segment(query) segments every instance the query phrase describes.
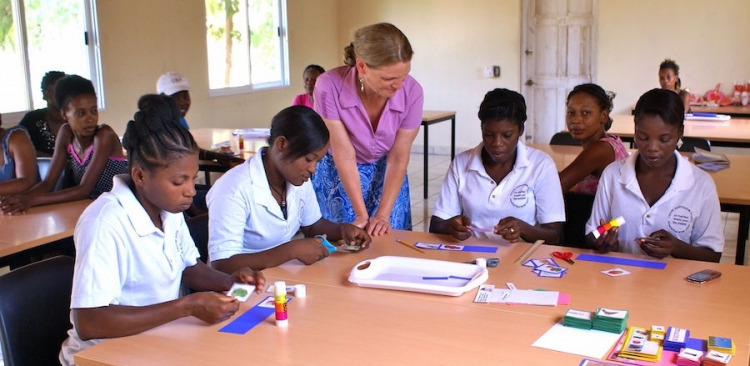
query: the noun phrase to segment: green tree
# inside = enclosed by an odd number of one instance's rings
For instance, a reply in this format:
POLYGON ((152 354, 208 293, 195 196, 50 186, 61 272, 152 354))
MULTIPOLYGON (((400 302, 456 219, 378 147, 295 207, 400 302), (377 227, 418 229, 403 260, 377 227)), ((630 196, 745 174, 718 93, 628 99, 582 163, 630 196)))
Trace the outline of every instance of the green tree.
POLYGON ((8 45, 15 51, 15 39, 14 35, 15 31, 13 17, 12 5, 10 0, 0 0, 0 49, 5 50, 8 45))
POLYGON ((224 78, 225 86, 230 85, 232 62, 232 50, 234 42, 241 42, 241 32, 234 29, 234 25, 233 18, 235 14, 239 12, 239 0, 206 0, 206 4, 207 10, 214 18, 222 13, 224 17, 224 24, 208 24, 207 26, 212 36, 217 40, 224 39, 225 43, 225 73, 224 78))

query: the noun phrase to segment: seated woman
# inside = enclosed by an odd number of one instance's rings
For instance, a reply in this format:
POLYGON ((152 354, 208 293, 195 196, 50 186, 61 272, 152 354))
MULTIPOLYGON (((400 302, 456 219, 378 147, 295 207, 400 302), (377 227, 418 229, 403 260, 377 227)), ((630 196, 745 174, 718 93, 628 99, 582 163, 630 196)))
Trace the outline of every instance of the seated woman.
POLYGON ((318 65, 312 64, 306 67, 303 72, 303 78, 305 90, 305 94, 300 94, 293 100, 292 104, 293 106, 298 105, 307 106, 305 107, 313 108, 314 104, 313 94, 315 85, 317 80, 318 76, 325 72, 325 69, 318 65))
POLYGON ((269 146, 262 149, 243 164, 233 168, 216 181, 208 193, 207 200, 209 211, 209 257, 213 267, 225 272, 230 273, 242 267, 249 267, 256 270, 277 266, 295 258, 308 265, 326 257, 329 253, 318 238, 311 238, 317 234, 323 234, 333 241, 343 239, 350 245, 356 245, 366 250, 372 240, 365 230, 353 225, 334 223, 322 218, 310 178, 316 170, 316 164, 328 151, 329 133, 321 117, 312 109, 301 106, 293 106, 280 111, 272 120, 269 146), (300 228, 306 238, 291 240, 300 228))
POLYGON ((56 103, 60 108, 67 123, 61 127, 57 137, 55 149, 48 172, 43 181, 23 193, 2 199, 1 206, 3 213, 12 214, 26 211, 30 207, 60 203, 84 199, 96 199, 99 195, 112 189, 114 175, 128 173, 127 164, 119 138, 111 127, 98 124, 98 112, 96 92, 91 81, 77 75, 69 75, 57 82, 55 95, 56 103), (55 192, 51 192, 63 171, 69 164, 72 169, 75 186, 55 192))
POLYGON ((625 226, 608 230, 596 239, 590 233, 587 237, 588 244, 602 252, 615 251, 637 254, 646 254, 658 258, 669 256, 686 259, 719 262, 724 244, 723 227, 720 215, 720 206, 715 186, 710 176, 680 156, 676 150, 680 144, 683 133, 684 111, 682 101, 676 93, 660 89, 653 89, 642 95, 637 102, 635 110, 635 142, 638 151, 626 159, 615 162, 606 168, 601 176, 591 216, 586 226, 587 233, 595 230, 599 225, 621 216, 625 219, 625 226))
POLYGON ((582 84, 577 86, 568 94, 567 101, 566 122, 567 128, 573 138, 582 144, 583 150, 574 161, 559 173, 563 193, 571 190, 572 192, 595 195, 600 174, 611 162, 628 157, 627 150, 618 136, 606 133, 613 123, 609 115, 613 107, 611 99, 601 87, 595 84, 582 84))
POLYGON ((682 89, 681 80, 679 76, 679 67, 674 60, 669 59, 665 59, 660 65, 658 74, 660 86, 662 89, 674 91, 680 96, 684 106, 684 113, 692 113, 690 105, 690 92, 686 89, 682 89))
POLYGON ((549 156, 542 152, 525 146, 522 142, 526 112, 525 100, 519 93, 505 89, 496 89, 486 94, 478 112, 483 140, 477 147, 459 154, 451 164, 438 197, 430 225, 430 232, 448 234, 459 240, 465 240, 473 234, 484 236, 498 235, 510 242, 523 241, 531 242, 541 239, 554 245, 559 242, 560 230, 565 218, 563 198, 555 164, 549 156))
MULTIPOLYGON (((34 147, 30 139, 27 131, 21 126, 17 126, 9 129, 0 128, 0 145, 2 149, 2 154, 0 154, 0 197, 25 191, 32 187, 37 180, 37 176, 38 172, 34 147)), ((2 126, 2 118, 0 118, 0 126, 2 126)))
POLYGON ((56 82, 66 76, 65 72, 57 71, 49 71, 43 76, 41 84, 41 88, 44 100, 47 104, 46 108, 39 109, 26 113, 19 123, 22 126, 28 131, 32 142, 35 147, 37 156, 49 157, 53 155, 57 135, 62 125, 66 123, 55 100, 56 82))

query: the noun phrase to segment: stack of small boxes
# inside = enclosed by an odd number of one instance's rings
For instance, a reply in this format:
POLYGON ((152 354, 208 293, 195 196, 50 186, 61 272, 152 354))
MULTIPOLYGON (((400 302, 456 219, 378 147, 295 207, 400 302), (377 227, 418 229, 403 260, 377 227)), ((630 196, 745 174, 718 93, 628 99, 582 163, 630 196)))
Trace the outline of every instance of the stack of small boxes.
POLYGON ((727 365, 734 354, 735 350, 735 345, 733 339, 713 336, 709 336, 708 343, 708 350, 709 350, 704 359, 704 366, 722 366, 727 365))
POLYGON ((689 330, 680 328, 669 327, 665 335, 665 338, 663 342, 663 348, 669 351, 680 352, 681 349, 684 348, 690 334, 689 330))

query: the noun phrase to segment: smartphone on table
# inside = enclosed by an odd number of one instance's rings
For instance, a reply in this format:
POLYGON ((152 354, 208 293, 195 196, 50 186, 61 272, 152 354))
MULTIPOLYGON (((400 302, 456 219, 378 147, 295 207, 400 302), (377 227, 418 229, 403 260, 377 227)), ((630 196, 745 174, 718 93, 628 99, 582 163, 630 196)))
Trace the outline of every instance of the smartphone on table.
POLYGON ((707 269, 692 274, 686 277, 686 281, 687 280, 694 283, 703 283, 717 278, 721 276, 721 272, 715 270, 707 269))

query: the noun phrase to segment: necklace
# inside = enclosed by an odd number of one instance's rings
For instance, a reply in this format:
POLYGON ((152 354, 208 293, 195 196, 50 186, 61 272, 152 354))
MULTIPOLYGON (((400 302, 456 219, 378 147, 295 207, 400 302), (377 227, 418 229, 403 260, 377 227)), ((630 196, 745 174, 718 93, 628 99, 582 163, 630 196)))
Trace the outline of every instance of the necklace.
POLYGON ((272 190, 272 191, 278 195, 279 195, 280 199, 279 205, 285 220, 287 219, 286 194, 286 183, 285 181, 282 187, 282 190, 277 190, 269 181, 269 186, 272 190))

